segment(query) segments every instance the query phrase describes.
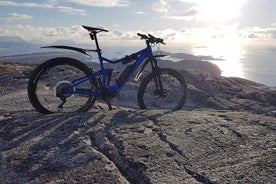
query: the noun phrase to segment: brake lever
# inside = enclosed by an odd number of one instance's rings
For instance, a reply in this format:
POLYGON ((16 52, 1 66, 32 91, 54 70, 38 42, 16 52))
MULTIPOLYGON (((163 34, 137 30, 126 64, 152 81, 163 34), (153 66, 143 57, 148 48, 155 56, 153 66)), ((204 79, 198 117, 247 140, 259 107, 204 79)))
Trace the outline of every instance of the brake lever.
POLYGON ((164 42, 164 40, 160 38, 157 38, 150 34, 147 35, 151 38, 149 39, 153 39, 151 40, 157 44, 161 43, 162 44, 166 45, 164 42))
POLYGON ((166 45, 164 42, 164 40, 160 38, 156 38, 156 42, 159 43, 166 45))

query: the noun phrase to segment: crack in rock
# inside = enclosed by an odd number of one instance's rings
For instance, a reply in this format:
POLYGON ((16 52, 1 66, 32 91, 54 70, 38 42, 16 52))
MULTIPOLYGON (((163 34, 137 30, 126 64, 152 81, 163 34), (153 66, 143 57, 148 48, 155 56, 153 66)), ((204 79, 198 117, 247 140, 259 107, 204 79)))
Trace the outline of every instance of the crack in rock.
MULTIPOLYGON (((197 181, 204 184, 213 184, 217 183, 210 180, 210 179, 203 175, 194 171, 192 170, 194 170, 189 158, 185 155, 184 151, 180 149, 177 145, 173 143, 168 140, 166 134, 160 129, 162 128, 156 128, 152 130, 159 136, 160 140, 169 145, 170 148, 182 157, 186 159, 188 161, 184 163, 182 163, 177 160, 175 160, 176 164, 183 167, 186 173, 190 175, 192 177, 197 181), (187 168, 190 167, 191 169, 187 168)), ((151 117, 147 117, 142 114, 140 114, 140 115, 153 122, 154 125, 158 127, 160 126, 156 119, 151 117)))
POLYGON ((135 184, 147 183, 148 184, 152 183, 149 178, 148 178, 144 172, 146 168, 144 164, 137 162, 134 161, 130 158, 126 158, 126 157, 121 150, 122 150, 122 145, 119 140, 116 140, 116 139, 110 132, 114 124, 110 124, 106 127, 97 131, 94 131, 90 136, 93 146, 115 164, 118 169, 128 182, 135 184))

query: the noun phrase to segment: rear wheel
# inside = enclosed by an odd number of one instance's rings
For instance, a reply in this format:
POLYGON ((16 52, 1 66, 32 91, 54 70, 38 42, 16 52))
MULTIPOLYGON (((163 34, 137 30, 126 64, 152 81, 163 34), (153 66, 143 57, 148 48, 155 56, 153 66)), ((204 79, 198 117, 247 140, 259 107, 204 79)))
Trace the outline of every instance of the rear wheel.
POLYGON ((138 104, 141 109, 164 109, 177 110, 182 108, 186 100, 187 92, 187 88, 185 80, 178 72, 172 69, 165 68, 160 69, 160 73, 161 85, 157 76, 154 72, 150 73, 149 75, 145 77, 141 84, 139 88, 137 98, 138 96, 138 104))
POLYGON ((37 67, 33 72, 30 78, 28 85, 28 96, 30 101, 32 105, 38 112, 46 114, 56 112, 65 112, 84 111, 88 111, 95 102, 95 97, 85 95, 73 94, 76 90, 76 89, 85 91, 94 92, 98 88, 98 84, 95 79, 86 81, 77 86, 73 87, 74 82, 73 80, 83 77, 92 75, 92 71, 84 64, 77 60, 70 58, 55 58, 47 61, 37 67))

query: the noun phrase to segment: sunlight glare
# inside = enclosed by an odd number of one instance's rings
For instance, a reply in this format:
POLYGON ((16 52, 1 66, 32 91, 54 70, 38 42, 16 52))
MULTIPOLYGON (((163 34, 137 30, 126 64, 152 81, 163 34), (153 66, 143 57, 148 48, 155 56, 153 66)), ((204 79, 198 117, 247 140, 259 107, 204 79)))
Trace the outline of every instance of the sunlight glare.
POLYGON ((221 59, 219 60, 211 60, 209 61, 217 65, 222 71, 222 76, 231 77, 238 77, 242 78, 244 77, 242 65, 243 56, 245 53, 244 49, 236 45, 215 45, 217 46, 199 47, 195 47, 192 51, 194 55, 199 56, 211 56, 214 58, 221 59))
POLYGON ((245 0, 200 0, 202 1, 198 1, 198 8, 200 13, 199 20, 200 21, 205 21, 226 22, 230 20, 239 16, 240 16, 241 12, 241 8, 242 6, 245 2, 245 0))

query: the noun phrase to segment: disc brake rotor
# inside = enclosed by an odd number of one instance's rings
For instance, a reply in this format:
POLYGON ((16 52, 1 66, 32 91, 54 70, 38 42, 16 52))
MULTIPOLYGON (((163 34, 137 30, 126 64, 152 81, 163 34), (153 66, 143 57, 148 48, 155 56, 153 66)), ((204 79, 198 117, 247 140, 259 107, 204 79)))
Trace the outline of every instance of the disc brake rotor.
POLYGON ((154 96, 160 96, 158 97, 163 98, 167 97, 167 94, 164 89, 163 91, 159 89, 155 89, 154 92, 154 96))

